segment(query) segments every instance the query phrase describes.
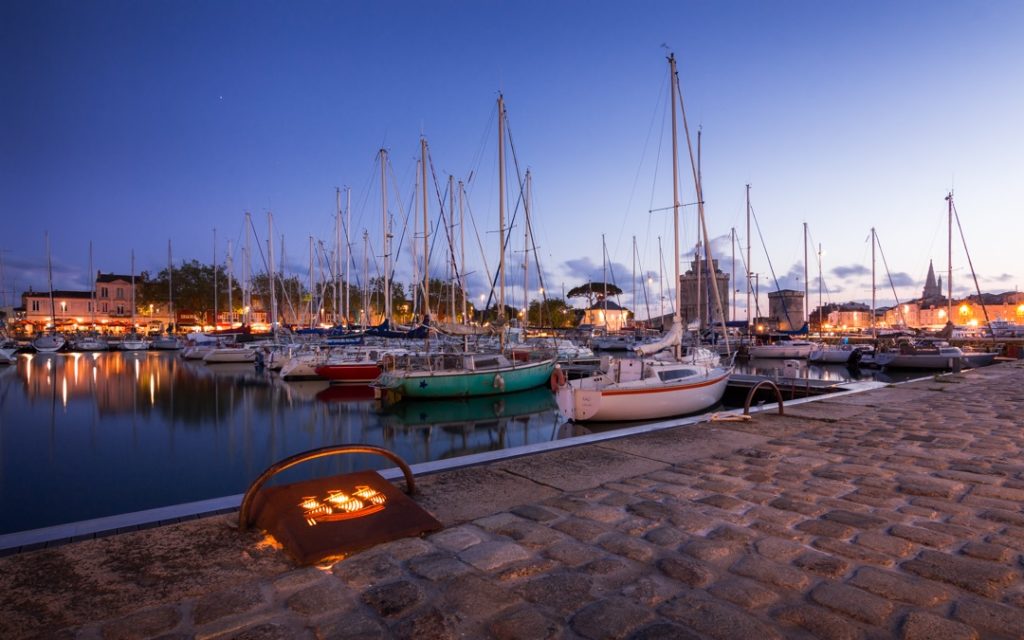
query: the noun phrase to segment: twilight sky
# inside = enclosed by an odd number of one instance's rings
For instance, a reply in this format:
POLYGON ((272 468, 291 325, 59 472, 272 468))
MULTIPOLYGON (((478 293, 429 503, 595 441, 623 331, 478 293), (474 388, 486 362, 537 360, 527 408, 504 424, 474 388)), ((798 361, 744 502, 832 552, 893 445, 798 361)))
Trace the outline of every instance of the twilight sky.
MULTIPOLYGON (((0 212, 6 232, 0 240, 3 305, 29 287, 46 289, 46 231, 52 246, 55 289, 86 289, 91 241, 94 269, 128 274, 134 250, 137 271, 164 269, 171 240, 174 260, 213 260, 215 228, 219 262, 232 242, 239 276, 245 210, 253 214, 253 272, 266 270, 255 245, 268 239, 267 212, 273 212, 277 260, 283 240, 287 270, 307 279, 310 237, 334 251, 335 188, 351 187, 354 274, 363 275, 363 230, 369 239, 372 276, 381 265, 380 147, 389 150, 389 209, 403 244, 396 261, 400 281, 412 277, 412 222, 421 134, 430 148, 429 224, 440 220, 435 180, 444 190, 450 175, 467 183, 466 265, 474 298, 497 263, 498 190, 495 101, 503 92, 519 171, 532 173, 532 224, 546 289, 557 294, 590 279, 602 280, 605 242, 610 280, 627 292, 620 302, 646 316, 643 299, 631 301, 635 235, 637 271, 651 275, 650 313, 658 313, 660 236, 666 280, 671 280, 672 233, 666 54, 675 51, 694 145, 700 127, 703 185, 713 252, 727 272, 732 270, 731 228, 737 228, 737 288, 746 290, 740 256, 747 241, 743 185, 749 184, 757 226, 751 235, 752 265, 762 295, 776 287, 803 289, 803 222, 808 223, 812 307, 819 300, 817 246, 822 246, 823 301, 871 300, 871 228, 878 230, 878 302, 892 302, 887 269, 901 300, 919 295, 931 259, 944 279, 947 267, 946 194, 951 190, 982 291, 1005 292, 1024 286, 1024 80, 1024 4, 1013 0, 972 2, 706 1, 502 1, 358 2, 11 0, 0 5, 0 212)), ((952 275, 956 294, 975 290, 955 221, 952 275)), ((512 240, 509 280, 521 305, 523 234, 521 205, 512 240)), ((694 202, 693 182, 681 133, 681 201, 694 202)), ((683 208, 683 252, 696 243, 694 207, 683 208)), ((508 149, 508 215, 518 209, 515 163, 508 149)), ((438 243, 432 251, 430 274, 443 277, 447 250, 438 243)), ((532 298, 539 286, 530 264, 532 298)))

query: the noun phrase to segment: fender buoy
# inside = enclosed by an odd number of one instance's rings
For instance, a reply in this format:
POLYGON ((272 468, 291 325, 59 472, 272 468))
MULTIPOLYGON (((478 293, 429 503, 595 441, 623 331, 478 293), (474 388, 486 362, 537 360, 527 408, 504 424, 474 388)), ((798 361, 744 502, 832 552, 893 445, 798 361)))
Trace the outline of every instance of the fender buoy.
POLYGON ((505 383, 503 378, 500 374, 496 374, 493 383, 493 387, 500 391, 504 391, 505 387, 505 383))
POLYGON ((550 384, 551 390, 556 392, 557 390, 566 384, 566 379, 564 371, 560 368, 555 368, 552 372, 550 379, 550 384))

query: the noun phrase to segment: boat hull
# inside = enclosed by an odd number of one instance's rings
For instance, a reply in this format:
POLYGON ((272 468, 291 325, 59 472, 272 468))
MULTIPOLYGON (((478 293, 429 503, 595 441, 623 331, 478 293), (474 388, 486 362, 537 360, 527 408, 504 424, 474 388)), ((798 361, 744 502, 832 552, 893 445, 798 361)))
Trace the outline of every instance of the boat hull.
POLYGON ((379 364, 370 362, 360 363, 326 364, 315 367, 315 374, 321 378, 329 380, 335 384, 369 384, 379 377, 382 371, 379 364))
POLYGON ((698 379, 680 383, 667 382, 663 384, 638 386, 614 385, 604 388, 588 387, 586 378, 569 382, 556 391, 556 401, 563 416, 572 421, 631 421, 659 419, 695 413, 705 410, 719 403, 725 392, 731 370, 715 369, 698 379))
POLYGON ((554 368, 555 359, 495 369, 475 370, 407 371, 384 371, 374 382, 374 386, 407 398, 451 398, 493 395, 528 390, 547 383, 554 368))
POLYGON ((799 343, 801 344, 783 345, 779 344, 763 345, 753 345, 748 348, 749 356, 755 358, 776 358, 795 359, 807 358, 815 346, 813 343, 799 343))

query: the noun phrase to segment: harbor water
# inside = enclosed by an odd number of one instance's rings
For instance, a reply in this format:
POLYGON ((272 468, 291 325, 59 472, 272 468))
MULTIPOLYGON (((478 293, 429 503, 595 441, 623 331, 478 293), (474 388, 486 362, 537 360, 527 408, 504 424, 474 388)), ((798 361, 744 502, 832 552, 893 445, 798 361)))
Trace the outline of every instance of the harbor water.
MULTIPOLYGON (((326 445, 362 443, 388 448, 412 464, 543 443, 631 425, 575 425, 560 419, 547 386, 521 393, 465 400, 405 402, 382 408, 367 387, 330 386, 325 382, 283 382, 276 373, 241 364, 212 365, 182 359, 176 352, 110 352, 18 355, 16 363, 0 368, 0 534, 239 494, 271 464, 290 455, 326 445)), ((279 482, 394 466, 383 457, 361 454, 323 458, 300 465, 276 477, 279 482)), ((875 374, 851 372, 840 366, 817 368, 803 364, 800 375, 845 381, 875 374)), ((780 361, 741 363, 737 370, 771 377, 794 373, 780 361)))

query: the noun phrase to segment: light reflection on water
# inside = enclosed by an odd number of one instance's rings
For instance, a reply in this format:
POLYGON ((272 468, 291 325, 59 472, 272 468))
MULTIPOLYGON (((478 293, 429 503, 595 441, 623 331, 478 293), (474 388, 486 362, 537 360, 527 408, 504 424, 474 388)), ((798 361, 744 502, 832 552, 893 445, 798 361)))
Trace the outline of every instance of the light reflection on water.
MULTIPOLYGON (((211 365, 183 360, 174 352, 112 352, 95 354, 21 354, 15 364, 0 367, 0 534, 241 493, 270 464, 295 453, 331 444, 362 443, 389 448, 411 464, 548 441, 573 435, 577 430, 561 422, 547 386, 524 393, 465 401, 402 403, 381 414, 368 388, 332 387, 323 382, 285 383, 271 373, 257 372, 252 365, 211 365)), ((393 466, 386 458, 364 454, 327 457, 300 465, 278 476, 281 481, 393 466)))
MULTIPOLYGON (((368 387, 333 387, 323 382, 287 383, 248 364, 209 365, 183 360, 174 352, 109 352, 77 354, 21 354, 15 364, 0 367, 0 534, 241 493, 268 465, 295 453, 332 444, 361 443, 387 448, 413 464, 532 444, 629 426, 624 424, 578 426, 562 422, 547 386, 517 394, 460 401, 408 401, 380 411, 368 387)), ((329 457, 305 463, 277 476, 280 482, 394 465, 382 457, 361 454, 329 457)), ((852 372, 841 365, 801 365, 797 376, 839 381, 887 376, 870 371, 852 372)), ((737 371, 772 376, 793 374, 780 360, 739 362, 737 371)))

